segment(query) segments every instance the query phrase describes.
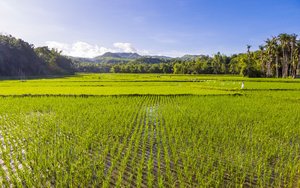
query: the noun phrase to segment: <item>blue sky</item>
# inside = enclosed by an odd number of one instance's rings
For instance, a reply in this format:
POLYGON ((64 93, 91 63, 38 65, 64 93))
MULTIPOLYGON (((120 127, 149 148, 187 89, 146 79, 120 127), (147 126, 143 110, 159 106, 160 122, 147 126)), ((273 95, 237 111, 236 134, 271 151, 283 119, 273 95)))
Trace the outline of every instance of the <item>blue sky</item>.
POLYGON ((206 54, 211 55, 219 51, 228 55, 246 51, 246 45, 251 44, 255 50, 267 38, 283 32, 300 34, 300 0, 53 0, 49 1, 33 0, 0 0, 0 32, 12 34, 38 46, 48 45, 62 50, 67 55, 91 57, 110 51, 136 52, 146 55, 154 55, 181 56, 185 54, 206 54))

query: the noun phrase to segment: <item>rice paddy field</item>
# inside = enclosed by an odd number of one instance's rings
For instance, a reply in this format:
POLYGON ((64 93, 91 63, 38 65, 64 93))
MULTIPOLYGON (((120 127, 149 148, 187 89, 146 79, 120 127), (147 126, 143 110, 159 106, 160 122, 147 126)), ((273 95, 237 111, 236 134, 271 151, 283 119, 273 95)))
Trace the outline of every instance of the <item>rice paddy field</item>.
POLYGON ((0 186, 5 187, 184 187, 300 187, 300 79, 245 78, 236 76, 196 75, 121 74, 78 74, 70 77, 58 78, 18 80, 14 79, 0 79, 0 186), (241 82, 244 81, 245 87, 241 89, 241 82))

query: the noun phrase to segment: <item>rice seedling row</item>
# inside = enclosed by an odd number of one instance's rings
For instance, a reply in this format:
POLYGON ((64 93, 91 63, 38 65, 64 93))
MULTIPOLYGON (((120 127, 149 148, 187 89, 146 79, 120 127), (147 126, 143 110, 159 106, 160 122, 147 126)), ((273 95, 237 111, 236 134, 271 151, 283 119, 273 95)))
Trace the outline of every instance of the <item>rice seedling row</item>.
POLYGON ((273 103, 273 98, 254 95, 238 96, 148 96, 58 97, 10 97, 0 98, 1 107, 0 112, 0 162, 1 184, 7 187, 78 187, 221 187, 225 186, 264 187, 299 187, 300 162, 299 101, 288 101, 284 98, 278 97, 277 103, 273 103))

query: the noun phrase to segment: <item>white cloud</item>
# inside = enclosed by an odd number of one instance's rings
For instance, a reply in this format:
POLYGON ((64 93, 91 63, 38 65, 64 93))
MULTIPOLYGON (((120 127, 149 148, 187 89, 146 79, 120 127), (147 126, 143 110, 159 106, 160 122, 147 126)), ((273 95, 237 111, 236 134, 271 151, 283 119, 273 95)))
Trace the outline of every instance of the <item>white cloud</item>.
POLYGON ((118 49, 124 52, 133 53, 138 51, 133 47, 131 43, 126 43, 116 42, 118 43, 114 43, 113 46, 118 49))
POLYGON ((138 53, 142 55, 150 55, 151 53, 147 50, 138 50, 130 43, 124 43, 118 42, 113 44, 113 48, 104 47, 96 45, 93 45, 85 42, 79 41, 71 44, 63 43, 55 41, 47 41, 46 44, 50 49, 52 48, 56 49, 60 51, 65 55, 77 57, 85 57, 92 58, 103 54, 107 52, 117 52, 138 53))
POLYGON ((67 55, 77 57, 90 57, 90 58, 98 56, 103 54, 107 52, 113 52, 116 50, 103 47, 99 47, 98 45, 92 45, 85 42, 80 42, 82 41, 76 42, 70 45, 65 43, 62 43, 54 41, 47 41, 46 44, 49 48, 54 48, 58 50, 61 50, 64 55, 67 55))
POLYGON ((84 57, 95 57, 103 54, 104 53, 111 51, 113 52, 114 50, 108 48, 102 47, 97 46, 99 45, 92 45, 85 42, 77 42, 72 45, 72 46, 70 54, 71 56, 84 57))
POLYGON ((64 51, 68 51, 70 47, 69 46, 68 44, 56 42, 57 41, 47 41, 46 44, 51 50, 53 48, 64 51))

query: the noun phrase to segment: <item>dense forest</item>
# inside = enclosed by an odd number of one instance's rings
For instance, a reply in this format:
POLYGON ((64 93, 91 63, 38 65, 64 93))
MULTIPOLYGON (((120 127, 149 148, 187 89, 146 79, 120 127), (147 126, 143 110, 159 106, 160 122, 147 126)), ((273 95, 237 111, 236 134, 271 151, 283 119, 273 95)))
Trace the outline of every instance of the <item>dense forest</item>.
POLYGON ((34 46, 20 39, 15 38, 10 35, 0 35, 0 76, 15 76, 20 77, 33 76, 56 75, 74 74, 74 67, 71 60, 62 55, 56 50, 52 49, 48 49, 48 47, 44 47, 34 48, 34 46))
POLYGON ((135 53, 106 53, 101 56, 93 58, 80 58, 63 56, 60 52, 54 49, 48 49, 48 47, 40 47, 36 48, 20 39, 5 35, 0 35, 0 76, 17 76, 74 74, 74 72, 125 73, 161 73, 184 74, 233 74, 251 77, 290 77, 294 78, 300 76, 300 42, 296 34, 288 34, 284 33, 267 39, 264 44, 259 46, 259 50, 251 51, 251 45, 245 46, 245 53, 236 54, 228 56, 218 52, 212 56, 204 55, 188 55, 178 58, 173 58, 162 56, 141 56, 135 53))

